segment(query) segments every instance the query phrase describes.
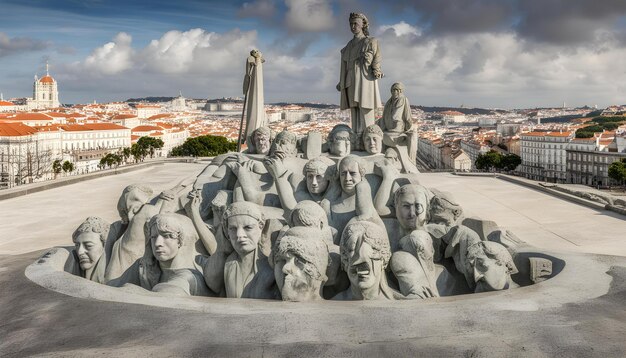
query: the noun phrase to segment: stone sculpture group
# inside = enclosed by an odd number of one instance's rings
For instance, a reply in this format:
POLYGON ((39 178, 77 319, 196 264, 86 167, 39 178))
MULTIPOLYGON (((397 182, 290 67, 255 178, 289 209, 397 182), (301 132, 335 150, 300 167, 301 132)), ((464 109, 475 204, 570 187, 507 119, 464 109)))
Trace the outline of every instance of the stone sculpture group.
POLYGON ((326 141, 315 131, 300 138, 287 130, 277 133, 264 126, 247 133, 248 150, 242 153, 230 153, 216 157, 194 181, 155 195, 149 187, 139 184, 126 186, 118 201, 119 220, 111 224, 97 217, 88 217, 74 232, 74 272, 92 281, 122 288, 137 287, 164 294, 238 298, 282 299, 288 301, 325 300, 425 299, 456 294, 508 289, 517 286, 510 276, 517 272, 508 243, 516 241, 506 232, 490 230, 489 235, 480 230, 484 222, 464 218, 462 208, 447 194, 419 185, 415 172, 415 133, 408 100, 404 96, 402 83, 393 84, 382 118, 375 124, 374 111, 381 105, 377 81, 381 76, 379 43, 367 34, 368 20, 363 14, 350 14, 350 24, 354 37, 341 52, 341 79, 337 87, 341 92, 341 106, 352 112, 352 126, 341 124, 332 129, 326 141))

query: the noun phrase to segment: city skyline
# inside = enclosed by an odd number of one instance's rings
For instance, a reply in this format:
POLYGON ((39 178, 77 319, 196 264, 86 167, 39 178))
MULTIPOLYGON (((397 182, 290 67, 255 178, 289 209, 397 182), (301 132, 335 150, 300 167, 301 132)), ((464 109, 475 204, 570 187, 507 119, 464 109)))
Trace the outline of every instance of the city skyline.
POLYGON ((370 33, 379 39, 383 53, 382 66, 385 77, 380 81, 381 93, 386 100, 392 82, 405 82, 407 95, 413 104, 431 106, 458 106, 495 108, 556 107, 564 102, 569 106, 625 104, 626 68, 622 63, 626 55, 626 2, 606 1, 601 4, 565 1, 396 1, 383 5, 370 1, 287 0, 283 1, 259 0, 245 2, 187 1, 176 4, 160 1, 134 1, 128 4, 117 1, 63 1, 52 3, 37 0, 23 1, 3 1, 4 14, 12 14, 0 23, 0 91, 7 97, 31 97, 33 74, 44 75, 46 61, 50 62, 50 72, 58 82, 61 103, 75 103, 117 101, 133 97, 177 95, 180 89, 186 97, 205 98, 240 96, 245 57, 252 48, 260 48, 267 60, 265 67, 266 102, 315 102, 338 103, 339 95, 334 88, 338 78, 339 51, 351 37, 346 18, 351 11, 365 12, 371 23, 370 33))

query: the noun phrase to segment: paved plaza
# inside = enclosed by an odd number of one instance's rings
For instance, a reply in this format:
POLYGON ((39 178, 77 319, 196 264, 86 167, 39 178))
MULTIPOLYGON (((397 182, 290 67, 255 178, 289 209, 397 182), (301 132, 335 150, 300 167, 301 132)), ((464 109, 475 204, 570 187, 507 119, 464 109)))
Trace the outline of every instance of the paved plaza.
MULTIPOLYGON (((240 300, 229 301, 233 311, 222 310, 222 302, 201 312, 71 297, 39 286, 24 277, 24 269, 49 247, 71 245, 71 233, 86 216, 97 215, 111 221, 117 220, 116 204, 119 193, 129 183, 145 182, 158 193, 201 171, 203 164, 166 163, 128 173, 92 180, 11 199, 0 201, 0 324, 0 356, 18 357, 27 356, 75 357, 94 356, 259 356, 416 356, 468 356, 620 357, 625 354, 626 314, 624 308, 626 285, 626 269, 621 258, 593 258, 603 268, 601 281, 609 290, 585 301, 545 308, 540 300, 515 298, 516 294, 531 298, 541 293, 542 284, 514 290, 474 295, 463 305, 453 297, 444 297, 430 301, 398 302, 389 305, 369 302, 324 302, 323 306, 309 304, 240 300), (491 305, 499 310, 497 317, 489 315, 491 305), (516 306, 502 307, 515 300, 516 306)), ((618 214, 588 208, 492 177, 461 177, 446 173, 420 174, 420 183, 452 193, 465 210, 466 214, 492 220, 514 232, 519 238, 535 246, 551 251, 583 252, 626 256, 624 240, 626 221, 618 214)), ((187 298, 195 302, 206 302, 206 298, 187 298)), ((585 271, 575 271, 584 282, 585 271)), ((572 268, 580 255, 573 253, 572 268)), ((547 282, 559 283, 559 276, 547 282)))

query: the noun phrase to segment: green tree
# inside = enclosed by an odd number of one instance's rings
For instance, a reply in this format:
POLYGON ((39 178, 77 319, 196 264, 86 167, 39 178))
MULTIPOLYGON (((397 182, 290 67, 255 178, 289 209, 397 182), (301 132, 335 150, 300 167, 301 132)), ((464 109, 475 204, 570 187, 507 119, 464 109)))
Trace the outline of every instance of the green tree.
POLYGON ((62 163, 60 159, 55 159, 52 165, 53 171, 55 174, 56 175, 60 174, 63 170, 62 163))
POLYGON ((228 140, 227 138, 221 136, 205 135, 188 139, 183 144, 172 149, 172 156, 190 156, 199 157, 214 156, 232 151, 236 151, 237 145, 235 141, 228 140))
POLYGON ((112 153, 107 153, 100 161, 100 167, 105 167, 105 166, 109 167, 113 167, 113 166, 117 167, 121 164, 122 164, 123 159, 121 155, 116 154, 112 153))
POLYGON ((75 167, 73 163, 67 160, 63 162, 62 166, 62 170, 66 173, 71 173, 73 170, 74 172, 75 167))
POLYGON ((626 180, 626 168, 625 164, 621 161, 616 161, 618 162, 614 162, 609 166, 608 171, 608 176, 616 182, 620 184, 620 185, 623 184, 624 180, 626 180))
POLYGON ((521 158, 517 155, 512 153, 510 153, 503 156, 502 157, 500 161, 500 168, 498 169, 502 169, 506 171, 512 171, 516 169, 521 163, 522 162, 521 158))
POLYGON ((475 161, 475 165, 477 169, 489 171, 493 169, 500 169, 501 167, 502 155, 497 152, 492 150, 484 154, 480 154, 475 161))
POLYGON ((124 161, 127 161, 132 154, 131 152, 131 148, 130 147, 126 147, 122 149, 121 154, 122 157, 124 161))
POLYGON ((136 142, 134 145, 133 143, 130 149, 131 154, 136 162, 143 161, 145 157, 147 154, 147 150, 143 147, 139 146, 136 142))
POLYGON ((142 136, 144 137, 139 138, 136 144, 140 147, 144 148, 147 156, 147 154, 149 154, 151 158, 155 156, 154 155, 157 149, 161 149, 164 145, 164 143, 160 138, 156 138, 147 136, 142 136))

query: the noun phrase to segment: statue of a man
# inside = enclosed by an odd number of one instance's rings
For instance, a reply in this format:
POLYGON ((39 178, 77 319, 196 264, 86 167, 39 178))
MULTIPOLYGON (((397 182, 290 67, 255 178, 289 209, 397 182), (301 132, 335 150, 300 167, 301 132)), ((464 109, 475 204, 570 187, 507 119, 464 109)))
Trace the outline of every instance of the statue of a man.
POLYGON ((369 35, 369 23, 365 15, 360 13, 351 13, 349 19, 351 31, 354 35, 353 39, 341 50, 341 58, 340 79, 336 89, 341 92, 340 105, 341 110, 351 109, 351 125, 356 137, 356 150, 362 149, 362 134, 367 126, 374 124, 375 118, 375 110, 382 106, 377 80, 383 77, 380 64, 381 56, 377 40, 369 35))
POLYGON ((348 275, 350 282, 350 290, 336 298, 364 300, 388 299, 392 300, 399 296, 388 285, 385 270, 389 262, 391 255, 389 243, 384 232, 384 228, 371 222, 361 221, 355 221, 347 226, 343 232, 340 245, 342 267, 348 275))
POLYGON ((326 274, 329 261, 329 253, 327 243, 320 237, 321 231, 312 227, 295 227, 286 231, 279 244, 275 256, 275 263, 274 270, 276 282, 280 290, 283 301, 297 301, 322 300, 323 286, 327 280, 326 274))
POLYGON ((386 103, 384 108, 383 115, 378 124, 384 133, 383 142, 386 146, 398 149, 397 150, 405 173, 414 173, 418 171, 415 165, 417 146, 417 136, 413 127, 410 104, 408 100, 403 93, 404 89, 404 85, 398 82, 393 84, 391 88, 391 97, 386 103))
POLYGON ((264 104, 263 71, 263 65, 264 60, 261 52, 257 50, 252 50, 246 61, 246 68, 243 86, 243 93, 246 94, 246 101, 245 105, 246 113, 246 125, 243 137, 243 141, 250 137, 257 128, 267 126, 267 122, 265 113, 264 104))

